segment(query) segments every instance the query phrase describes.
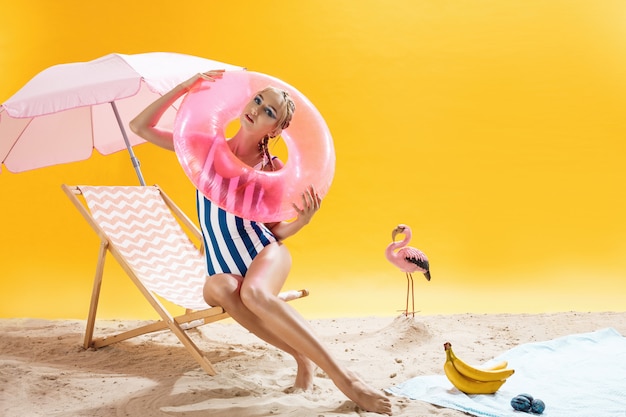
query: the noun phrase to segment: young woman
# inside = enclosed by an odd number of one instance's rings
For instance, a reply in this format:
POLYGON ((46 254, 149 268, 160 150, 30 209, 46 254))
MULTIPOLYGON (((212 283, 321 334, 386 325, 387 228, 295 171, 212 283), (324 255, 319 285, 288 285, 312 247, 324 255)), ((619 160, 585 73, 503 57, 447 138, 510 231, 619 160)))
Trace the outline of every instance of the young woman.
MULTIPOLYGON (((294 389, 311 390, 316 365, 323 369, 341 391, 364 410, 391 415, 391 402, 383 393, 371 387, 337 361, 320 341, 306 320, 287 303, 277 297, 287 278, 291 265, 291 256, 281 241, 303 229, 320 207, 322 201, 312 186, 303 191, 301 201, 293 205, 298 215, 294 221, 264 224, 240 218, 218 207, 198 192, 198 214, 205 242, 208 274, 204 289, 204 298, 209 305, 223 307, 237 322, 262 339, 293 356, 298 366, 294 389), (241 250, 225 250, 221 242, 234 242, 241 250), (233 220, 224 222, 210 222, 216 215, 233 220)), ((240 115, 241 128, 228 141, 229 147, 238 158, 249 166, 264 170, 280 169, 282 163, 270 156, 267 147, 268 140, 278 135, 288 126, 295 111, 295 104, 286 92, 269 86, 253 96, 240 115)), ((169 150, 174 150, 173 133, 157 126, 164 111, 201 79, 218 83, 224 71, 210 71, 197 75, 182 83, 155 101, 130 122, 130 129, 144 139, 169 150)))

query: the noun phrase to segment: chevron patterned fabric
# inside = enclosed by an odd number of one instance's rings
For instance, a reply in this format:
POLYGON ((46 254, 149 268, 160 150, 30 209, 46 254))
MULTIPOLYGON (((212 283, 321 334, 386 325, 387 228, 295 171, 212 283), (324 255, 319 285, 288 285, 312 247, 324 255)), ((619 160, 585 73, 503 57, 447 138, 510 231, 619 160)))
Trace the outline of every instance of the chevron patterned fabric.
POLYGON ((187 309, 200 310, 208 308, 202 296, 202 292, 206 274, 204 254, 194 245, 166 204, 156 187, 144 186, 79 186, 94 219, 107 235, 112 245, 118 250, 147 289, 169 301, 187 309))

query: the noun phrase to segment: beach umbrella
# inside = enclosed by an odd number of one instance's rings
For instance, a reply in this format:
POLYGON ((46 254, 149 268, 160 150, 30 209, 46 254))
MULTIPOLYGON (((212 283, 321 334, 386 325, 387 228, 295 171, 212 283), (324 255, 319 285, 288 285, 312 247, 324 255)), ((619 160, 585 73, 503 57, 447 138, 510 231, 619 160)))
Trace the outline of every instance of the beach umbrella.
MULTIPOLYGON (((94 148, 104 156, 127 148, 141 185, 145 185, 138 162, 131 147, 145 141, 124 128, 136 115, 157 98, 181 82, 200 72, 216 69, 234 70, 243 68, 221 62, 184 54, 164 52, 152 52, 129 55, 113 53, 91 61, 61 64, 50 67, 39 73, 4 103, 0 108, 0 158, 6 169, 15 173, 42 167, 88 159, 94 148)), ((163 115, 161 121, 164 127, 172 128, 179 101, 163 115)))

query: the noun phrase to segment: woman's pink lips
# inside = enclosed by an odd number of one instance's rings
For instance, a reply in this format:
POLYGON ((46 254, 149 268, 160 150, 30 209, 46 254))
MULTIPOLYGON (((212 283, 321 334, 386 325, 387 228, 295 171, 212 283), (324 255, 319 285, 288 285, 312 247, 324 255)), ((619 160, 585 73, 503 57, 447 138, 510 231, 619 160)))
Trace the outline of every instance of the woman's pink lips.
POLYGON ((247 120, 251 123, 254 123, 253 119, 247 114, 245 116, 247 120))

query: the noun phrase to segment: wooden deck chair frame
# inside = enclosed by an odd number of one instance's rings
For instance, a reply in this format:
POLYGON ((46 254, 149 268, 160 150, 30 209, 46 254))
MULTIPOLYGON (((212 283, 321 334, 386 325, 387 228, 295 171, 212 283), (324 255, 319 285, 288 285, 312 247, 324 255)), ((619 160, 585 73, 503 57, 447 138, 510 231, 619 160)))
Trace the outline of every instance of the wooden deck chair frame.
MULTIPOLYGON (((202 310, 194 310, 186 309, 186 313, 175 317, 163 305, 154 293, 145 286, 137 275, 132 266, 113 243, 107 234, 94 218, 84 200, 80 198, 83 193, 80 186, 71 186, 63 184, 62 188, 72 202, 100 238, 100 245, 83 345, 86 348, 98 348, 141 335, 166 329, 170 329, 192 356, 209 375, 215 375, 216 371, 212 364, 187 334, 186 330, 226 318, 230 316, 220 307, 209 307, 202 310), (158 314, 160 319, 148 324, 113 335, 101 338, 94 338, 95 323, 107 252, 112 255, 158 314)), ((163 200, 176 220, 180 222, 187 230, 190 236, 202 243, 202 237, 199 229, 160 187, 154 185, 163 200)), ((281 292, 281 299, 288 301, 309 295, 307 290, 281 292)), ((199 246, 198 251, 204 250, 199 246)), ((100 187, 104 188, 117 188, 115 187, 100 187)))

